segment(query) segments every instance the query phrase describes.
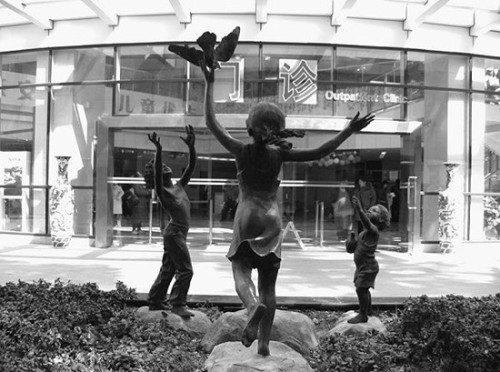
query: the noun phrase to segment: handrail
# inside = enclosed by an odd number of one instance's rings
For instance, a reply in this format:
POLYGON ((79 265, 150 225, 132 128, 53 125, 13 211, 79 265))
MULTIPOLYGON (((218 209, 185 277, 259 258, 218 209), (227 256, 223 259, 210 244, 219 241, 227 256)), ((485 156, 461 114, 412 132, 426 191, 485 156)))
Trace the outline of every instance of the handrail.
MULTIPOLYGON (((315 181, 293 180, 280 180, 280 187, 317 187, 340 188, 354 188, 354 183, 339 183, 327 181, 315 181)), ((199 178, 191 178, 189 182, 190 185, 215 185, 224 186, 228 185, 237 186, 239 181, 236 179, 213 178, 215 179, 199 178)), ((137 177, 109 177, 107 182, 110 183, 139 184, 145 184, 144 179, 137 177)), ((178 181, 178 178, 171 179, 174 183, 178 181)))

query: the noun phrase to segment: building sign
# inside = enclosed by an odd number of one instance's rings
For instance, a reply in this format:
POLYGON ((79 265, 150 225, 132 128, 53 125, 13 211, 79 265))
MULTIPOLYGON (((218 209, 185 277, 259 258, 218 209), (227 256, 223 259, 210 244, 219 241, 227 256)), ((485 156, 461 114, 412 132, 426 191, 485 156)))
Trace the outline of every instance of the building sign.
POLYGON ((317 61, 312 60, 280 59, 279 62, 279 76, 281 80, 279 97, 281 102, 297 103, 315 105, 317 104, 317 61))
POLYGON ((347 102, 373 102, 378 103, 378 102, 399 104, 400 103, 407 103, 409 99, 405 96, 399 95, 393 93, 373 94, 369 94, 362 92, 326 91, 325 94, 325 98, 329 100, 347 102))
POLYGON ((239 58, 237 59, 232 59, 227 62, 220 62, 221 69, 217 71, 217 78, 214 85, 214 101, 219 103, 232 102, 243 102, 244 100, 243 90, 244 68, 244 58, 239 58))
MULTIPOLYGON (((117 106, 118 110, 118 114, 166 114, 170 113, 181 112, 184 106, 183 99, 177 97, 125 89, 121 89, 117 106)), ((244 70, 244 58, 236 58, 226 62, 220 63, 221 69, 217 71, 217 79, 214 86, 214 101, 219 103, 234 102, 244 102, 243 88, 244 70)))

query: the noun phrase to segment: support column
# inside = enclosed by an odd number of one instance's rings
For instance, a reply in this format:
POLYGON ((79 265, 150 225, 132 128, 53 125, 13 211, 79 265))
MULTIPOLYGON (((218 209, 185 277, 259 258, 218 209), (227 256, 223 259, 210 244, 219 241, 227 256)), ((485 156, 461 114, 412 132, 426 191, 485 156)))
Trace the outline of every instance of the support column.
MULTIPOLYGON (((48 113, 48 89, 44 87, 35 89, 36 104, 34 110, 33 150, 32 159, 32 185, 46 185, 47 181, 46 177, 47 171, 47 159, 48 113)), ((47 233, 46 228, 46 222, 49 217, 46 213, 46 203, 48 196, 48 190, 44 189, 34 189, 32 194, 33 216, 33 224, 32 233, 47 233)), ((37 83, 44 83, 48 74, 48 59, 46 53, 38 54, 37 63, 37 83)))
MULTIPOLYGON (((467 116, 466 98, 464 94, 445 91, 429 91, 425 91, 423 135, 424 156, 422 177, 423 181, 423 190, 427 192, 439 192, 446 188, 447 174, 444 163, 456 163, 465 165, 466 161, 465 156, 466 152, 465 139, 467 116)), ((452 58, 440 55, 433 60, 426 57, 425 64, 425 85, 439 85, 444 87, 457 85, 455 79, 465 78, 461 73, 462 65, 452 58)), ((438 240, 438 224, 439 218, 438 207, 438 195, 426 195, 423 200, 422 241, 436 241, 432 246, 423 247, 426 251, 439 249, 438 240)), ((458 238, 462 239, 464 235, 463 223, 464 199, 463 195, 465 175, 464 170, 467 167, 463 166, 458 168, 456 175, 458 182, 456 191, 460 196, 457 200, 458 238)))
POLYGON ((113 139, 108 127, 103 121, 97 119, 96 126, 96 136, 97 140, 95 146, 95 169, 94 188, 95 192, 94 197, 95 215, 94 219, 95 243, 95 247, 102 248, 106 248, 111 246, 113 242, 112 187, 108 182, 108 178, 111 174, 111 168, 113 165, 112 153, 113 145, 113 139))

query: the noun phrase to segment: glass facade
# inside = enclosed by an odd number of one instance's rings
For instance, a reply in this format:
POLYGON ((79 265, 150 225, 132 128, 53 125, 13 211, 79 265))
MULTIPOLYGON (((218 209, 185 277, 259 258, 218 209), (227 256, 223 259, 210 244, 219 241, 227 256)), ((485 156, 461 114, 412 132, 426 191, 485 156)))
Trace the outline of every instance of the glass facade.
MULTIPOLYGON (((418 177, 419 216, 414 239, 424 242, 436 242, 438 238, 438 196, 446 186, 445 162, 459 163, 461 225, 464 241, 500 240, 500 139, 496 133, 500 133, 500 60, 466 55, 328 45, 240 44, 230 61, 223 63, 216 74, 216 112, 230 132, 243 141, 249 141, 244 121, 250 107, 260 101, 274 102, 284 111, 290 128, 306 130, 306 137, 291 139, 295 147, 314 148, 336 133, 357 113, 373 112, 377 119, 366 131, 352 136, 333 153, 316 162, 284 164, 281 178, 280 205, 285 226, 291 220, 305 241, 318 240, 325 243, 342 240, 344 216, 339 215, 337 203, 344 193, 351 193, 359 176, 366 175, 379 193, 379 200, 384 202, 388 194, 395 228, 387 244, 395 244, 394 235, 403 242, 408 241, 408 177, 418 177), (387 182, 389 193, 381 188, 387 182)), ((202 123, 204 82, 199 69, 168 51, 168 44, 153 44, 50 50, 0 55, 2 78, 0 108, 0 162, 3 175, 0 185, 0 232, 48 235, 48 190, 57 177, 55 155, 70 155, 69 180, 75 191, 75 235, 91 237, 95 235, 96 149, 105 142, 111 146, 108 181, 119 184, 124 190, 142 182, 140 174, 154 153, 146 135, 153 130, 158 131, 168 144, 164 156, 179 176, 185 166, 187 150, 180 139, 185 124, 194 124, 197 134, 198 163, 189 191, 193 204, 194 226, 211 239, 227 240, 232 210, 230 201, 236 177, 235 165, 230 156, 209 134, 202 123), (103 117, 114 119, 109 138, 100 138, 95 123, 103 117)), ((151 221, 159 228, 160 210, 152 203, 151 214, 143 216, 145 226, 151 221)), ((129 228, 124 216, 117 225, 129 228)))

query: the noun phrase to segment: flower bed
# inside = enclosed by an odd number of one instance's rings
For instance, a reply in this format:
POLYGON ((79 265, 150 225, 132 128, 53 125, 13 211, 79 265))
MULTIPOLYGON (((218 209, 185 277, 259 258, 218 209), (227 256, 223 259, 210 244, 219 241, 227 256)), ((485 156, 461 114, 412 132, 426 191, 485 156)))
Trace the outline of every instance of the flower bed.
MULTIPOLYGON (((135 291, 118 282, 115 291, 102 291, 93 283, 79 285, 57 281, 51 284, 42 280, 32 283, 8 283, 0 288, 0 371, 194 371, 203 371, 203 364, 208 356, 200 346, 200 340, 192 338, 182 331, 175 331, 165 322, 146 324, 135 319, 135 308, 126 307, 126 303, 137 299, 135 291)), ((320 345, 308 358, 309 365, 317 371, 360 372, 379 371, 402 372, 408 371, 479 372, 500 371, 500 295, 480 298, 469 298, 454 296, 432 299, 425 296, 409 299, 402 310, 377 314, 388 327, 388 335, 373 335, 369 337, 339 336, 322 336, 320 345)), ((303 311, 315 321, 320 335, 325 335, 342 313, 341 311, 303 311)), ((221 314, 217 309, 206 304, 198 309, 205 312, 213 321, 221 314)))

